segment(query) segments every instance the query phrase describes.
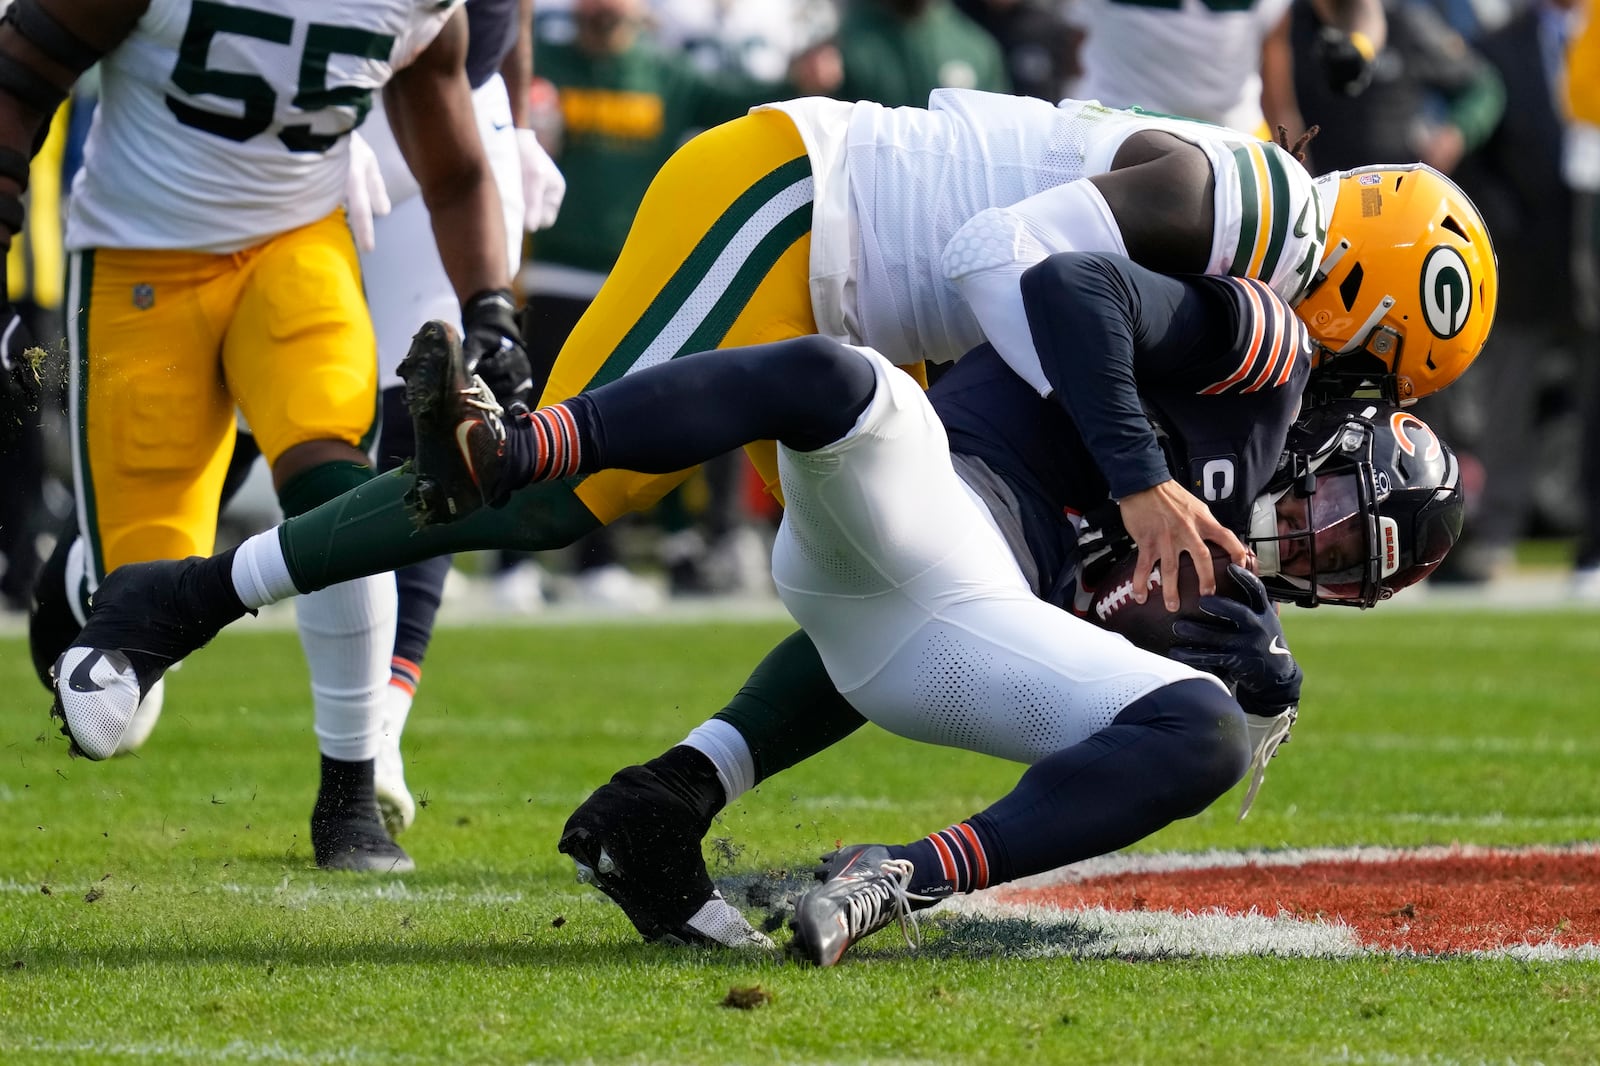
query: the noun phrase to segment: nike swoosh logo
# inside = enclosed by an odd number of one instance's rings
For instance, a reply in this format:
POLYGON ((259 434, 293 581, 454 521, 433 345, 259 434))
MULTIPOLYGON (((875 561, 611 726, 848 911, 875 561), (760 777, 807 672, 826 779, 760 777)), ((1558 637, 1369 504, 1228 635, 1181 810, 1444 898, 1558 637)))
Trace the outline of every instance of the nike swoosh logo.
POLYGON ((105 687, 93 679, 92 674, 94 666, 105 658, 104 652, 94 649, 78 663, 72 672, 68 680, 69 687, 74 691, 86 694, 103 692, 105 687))
POLYGON ((1306 226, 1306 221, 1307 215, 1310 209, 1310 203, 1304 205, 1294 227, 1294 236, 1297 238, 1304 238, 1310 233, 1306 226))
POLYGON ((501 131, 510 128, 511 122, 508 121, 504 122, 492 122, 492 129, 496 131, 501 131))
POLYGON ((1268 648, 1269 653, 1276 655, 1286 656, 1290 656, 1291 652, 1283 642, 1282 637, 1274 636, 1268 648))
POLYGON ((469 440, 470 434, 474 426, 478 424, 476 419, 465 419, 458 423, 455 434, 459 450, 474 485, 478 485, 478 479, 473 464, 469 440))

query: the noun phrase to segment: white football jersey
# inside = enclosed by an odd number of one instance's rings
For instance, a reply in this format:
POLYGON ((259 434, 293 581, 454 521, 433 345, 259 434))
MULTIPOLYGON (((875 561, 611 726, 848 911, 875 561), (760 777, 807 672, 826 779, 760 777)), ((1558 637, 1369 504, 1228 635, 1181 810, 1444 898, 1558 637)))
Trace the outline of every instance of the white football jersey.
POLYGON ((130 36, 102 60, 101 98, 86 145, 84 166, 74 181, 66 237, 69 249, 102 247, 233 252, 326 216, 342 202, 349 148, 348 138, 391 75, 430 43, 462 0, 260 0, 254 6, 213 0, 153 0, 130 36))
MULTIPOLYGON (((977 318, 946 270, 945 254, 954 237, 988 209, 1002 208, 1047 222, 1082 208, 1082 199, 1058 194, 1073 182, 1109 171, 1117 150, 1131 134, 1149 129, 1169 132, 1201 148, 1210 161, 1215 183, 1215 230, 1206 273, 1258 277, 1291 303, 1298 298, 1321 254, 1327 223, 1310 174, 1283 149, 1229 129, 1204 123, 1107 108, 1094 101, 1065 100, 1060 103, 967 90, 939 89, 924 109, 810 99, 771 105, 793 118, 808 149, 816 184, 812 232, 812 294, 819 332, 849 343, 869 345, 897 363, 952 361, 986 339, 977 318)), ((1062 247, 1005 237, 990 267, 1025 266, 1063 250, 1122 252, 1121 247, 1062 247)), ((1014 353, 992 337, 1010 363, 1014 353)), ((1070 233, 1071 222, 1045 228, 1070 233)))
POLYGON ((1167 4, 1140 3, 1133 0, 1080 0, 1074 14, 1086 30, 1081 57, 1084 72, 1075 92, 1117 108, 1134 106, 1206 120, 1255 134, 1266 125, 1261 106, 1261 50, 1264 41, 1288 10, 1291 0, 1172 0, 1167 4))

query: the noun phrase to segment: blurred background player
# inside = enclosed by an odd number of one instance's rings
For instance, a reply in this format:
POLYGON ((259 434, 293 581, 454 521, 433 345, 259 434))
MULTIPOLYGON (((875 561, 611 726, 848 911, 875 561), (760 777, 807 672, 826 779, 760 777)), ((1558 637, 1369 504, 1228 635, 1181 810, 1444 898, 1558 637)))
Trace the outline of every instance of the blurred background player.
POLYGON ((840 0, 840 24, 834 39, 842 66, 842 81, 835 93, 840 99, 871 101, 891 106, 926 107, 930 93, 939 88, 974 89, 993 92, 1011 92, 1011 85, 1001 51, 995 39, 948 0, 840 0))
MULTIPOLYGON (((1357 96, 1333 89, 1319 70, 1309 64, 1295 64, 1293 90, 1303 121, 1320 129, 1308 152, 1314 170, 1341 170, 1398 159, 1418 159, 1449 176, 1464 156, 1488 138, 1504 108, 1504 90, 1495 71, 1442 17, 1420 0, 1387 0, 1383 6, 1387 30, 1385 42, 1373 61, 1369 85, 1357 96)), ((1291 42, 1295 56, 1313 54, 1326 26, 1310 0, 1297 0, 1291 11, 1291 42)))
MULTIPOLYGON (((1504 107, 1480 146, 1464 155, 1457 174, 1495 234, 1504 280, 1500 316, 1477 370, 1464 387, 1438 399, 1423 413, 1451 434, 1473 476, 1468 531, 1439 577, 1444 580, 1475 585, 1510 573, 1517 541, 1533 528, 1540 495, 1553 477, 1574 478, 1578 464, 1574 459, 1550 459, 1539 421, 1549 416, 1547 389, 1562 378, 1578 330, 1573 270, 1574 197, 1562 175, 1565 109, 1562 91, 1566 75, 1562 43, 1569 34, 1571 0, 1533 0, 1499 26, 1477 37, 1472 46, 1496 77, 1504 93, 1504 107)), ((1577 486, 1569 479, 1564 486, 1569 493, 1577 486)), ((1575 442, 1568 436, 1563 453, 1575 442)))
POLYGON ((1600 600, 1600 3, 1590 0, 1579 10, 1568 37, 1565 70, 1566 114, 1570 117, 1563 159, 1563 173, 1573 193, 1575 302, 1581 330, 1579 342, 1584 367, 1580 486, 1583 509, 1574 564, 1572 592, 1586 600, 1600 600))
POLYGON ((36 357, 26 356, 12 365, 2 343, 0 353, 8 362, 0 370, 0 610, 26 611, 40 562, 38 540, 48 521, 45 493, 47 430, 56 428, 52 416, 61 402, 63 249, 60 219, 65 160, 72 105, 64 105, 55 115, 43 144, 29 166, 28 199, 29 211, 6 256, 4 268, 5 296, 17 313, 21 328, 42 342, 36 357))
MULTIPOLYGON (((1083 75, 1073 92, 1118 107, 1134 106, 1213 122, 1267 139, 1281 125, 1295 138, 1304 129, 1295 95, 1295 59, 1290 40, 1290 0, 1174 0, 1169 4, 1140 3, 1135 0, 1079 0, 1073 11, 1086 32, 1081 52, 1083 75)), ((1370 75, 1370 63, 1384 43, 1385 23, 1380 0, 1298 0, 1320 25, 1315 46, 1303 49, 1305 76, 1329 83, 1342 95, 1359 93, 1370 75)), ((1371 162, 1412 158, 1402 154, 1373 158, 1371 162)))
MULTIPOLYGON (((381 426, 376 452, 377 471, 394 470, 414 454, 412 431, 396 369, 421 323, 436 318, 462 327, 462 311, 437 247, 427 204, 395 137, 381 101, 377 102, 359 134, 371 148, 388 210, 366 218, 352 210, 367 300, 377 341, 381 426)), ((529 127, 528 89, 532 76, 532 0, 465 0, 469 37, 466 67, 476 126, 501 201, 508 278, 520 267, 525 232, 549 227, 559 209, 566 182, 529 127)), ((418 686, 452 557, 441 556, 396 571, 396 628, 380 739, 375 756, 375 792, 387 829, 394 835, 411 825, 417 808, 405 781, 400 741, 418 686)), ((504 290, 493 298, 507 336, 511 336, 512 294, 504 290)), ((529 387, 504 378, 496 383, 502 391, 529 387)))
POLYGON ((1080 51, 1084 32, 1067 19, 1061 9, 1067 6, 1042 0, 956 0, 957 8, 994 37, 1000 47, 1013 92, 1052 101, 1073 95, 1072 85, 1081 73, 1080 51))
MULTIPOLYGON (((374 345, 351 236, 340 206, 349 170, 350 133, 387 82, 390 116, 414 163, 439 232, 452 236, 446 262, 470 326, 484 297, 509 285, 499 204, 474 128, 463 64, 467 49, 466 18, 455 3, 422 12, 375 0, 341 6, 339 24, 322 23, 323 6, 285 0, 261 10, 159 0, 155 2, 20 0, 0 27, 0 145, 25 160, 36 132, 82 70, 100 60, 103 89, 67 217, 70 397, 81 548, 79 572, 66 574, 69 597, 87 597, 106 571, 131 561, 209 552, 215 532, 218 500, 232 448, 235 404, 248 420, 269 466, 283 512, 300 513, 373 476, 364 451, 377 408, 374 345)), ((322 775, 310 831, 317 864, 333 868, 404 871, 412 863, 379 823, 372 785, 373 761, 393 633, 393 579, 377 576, 328 589, 299 607, 298 620, 311 675, 322 775)), ((0 189, 18 194, 25 176, 6 163, 0 189)), ((102 755, 113 753, 118 738, 84 737, 102 755)), ((480 347, 515 338, 510 332, 478 337, 480 347)), ((87 672, 68 681, 92 687, 87 672)))
MULTIPOLYGON (((527 298, 523 329, 540 384, 617 261, 646 190, 665 161, 691 135, 739 116, 764 101, 800 93, 825 92, 837 84, 803 81, 808 68, 779 67, 779 79, 753 78, 742 63, 708 63, 709 48, 702 44, 699 63, 662 45, 649 30, 644 0, 574 0, 569 20, 552 24, 565 33, 537 41, 540 85, 548 87, 534 121, 570 182, 567 198, 553 226, 533 238, 522 284, 527 298), (786 79, 790 69, 801 82, 786 79)), ((662 596, 656 585, 625 567, 614 530, 601 528, 573 546, 575 594, 587 604, 616 609, 640 609, 656 605, 662 596)), ((728 513, 738 500, 738 465, 723 460, 709 483, 716 497, 711 512, 723 519, 704 536, 667 537, 660 545, 669 569, 685 575, 732 526, 728 513)), ((498 582, 515 582, 514 571, 503 569, 498 582)), ((687 533, 690 524, 679 520, 677 533, 687 533)))

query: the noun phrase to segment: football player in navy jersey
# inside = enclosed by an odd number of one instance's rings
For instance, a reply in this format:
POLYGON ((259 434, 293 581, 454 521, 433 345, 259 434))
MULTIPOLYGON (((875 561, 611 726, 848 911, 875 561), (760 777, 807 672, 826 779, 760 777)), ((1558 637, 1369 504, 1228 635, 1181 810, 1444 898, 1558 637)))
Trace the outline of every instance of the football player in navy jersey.
MULTIPOLYGON (((905 909, 1125 847, 1176 818, 1199 813, 1255 765, 1247 806, 1297 710, 1300 676, 1268 598, 1367 606, 1426 576, 1459 534, 1462 502, 1454 457, 1416 417, 1377 401, 1337 401, 1297 419, 1312 350, 1298 319, 1264 285, 1244 279, 1161 276, 1114 255, 1062 253, 1031 269, 1022 282, 1031 328, 1054 391, 1042 398, 986 345, 972 351, 933 386, 924 403, 874 368, 875 353, 798 341, 764 352, 784 410, 728 428, 726 389, 753 389, 755 382, 704 356, 513 423, 506 441, 516 479, 588 470, 590 463, 663 464, 686 456, 660 452, 668 439, 690 450, 728 443, 703 439, 715 422, 737 434, 771 431, 784 446, 787 511, 773 565, 780 592, 825 666, 837 692, 807 691, 840 738, 866 719, 912 738, 989 752, 1032 764, 1014 791, 984 812, 905 846, 845 848, 827 860, 824 884, 799 904, 794 950, 822 965, 905 909), (1234 570, 1249 603, 1206 597, 1205 614, 1179 619, 1170 656, 1199 669, 1165 673, 1173 665, 1061 611, 1080 578, 1080 544, 1132 547, 1115 523, 1117 487, 1155 467, 1172 472, 1258 553, 1262 578, 1234 570), (807 398, 836 387, 855 401, 831 405, 807 398), (647 420, 628 400, 677 415, 647 420), (1231 700, 1205 674, 1220 674, 1235 691, 1231 700), (518 433, 551 445, 530 453, 518 433)), ((650 764, 623 769, 570 817, 560 845, 649 939, 740 944, 763 941, 710 883, 698 846, 714 815, 734 797, 813 751, 749 745, 738 715, 720 714, 650 764)), ((766 406, 744 392, 746 414, 766 406)))

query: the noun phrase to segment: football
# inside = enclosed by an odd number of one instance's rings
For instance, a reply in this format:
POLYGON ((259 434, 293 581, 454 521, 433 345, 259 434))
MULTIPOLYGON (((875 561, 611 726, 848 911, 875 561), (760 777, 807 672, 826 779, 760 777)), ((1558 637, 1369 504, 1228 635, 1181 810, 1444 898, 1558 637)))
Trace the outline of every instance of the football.
MULTIPOLYGON (((1133 596, 1133 578, 1137 561, 1137 552, 1131 552, 1112 565, 1089 599, 1084 615, 1097 625, 1121 634, 1141 648, 1164 655, 1174 642, 1172 623, 1180 618, 1197 614, 1200 596, 1197 576, 1191 559, 1186 555, 1182 557, 1178 578, 1181 605, 1175 613, 1167 610, 1162 597, 1164 575, 1159 565, 1152 570, 1149 593, 1144 603, 1137 603, 1133 596)), ((1230 558, 1220 546, 1209 544, 1218 595, 1246 601, 1246 593, 1228 572, 1230 558)))

